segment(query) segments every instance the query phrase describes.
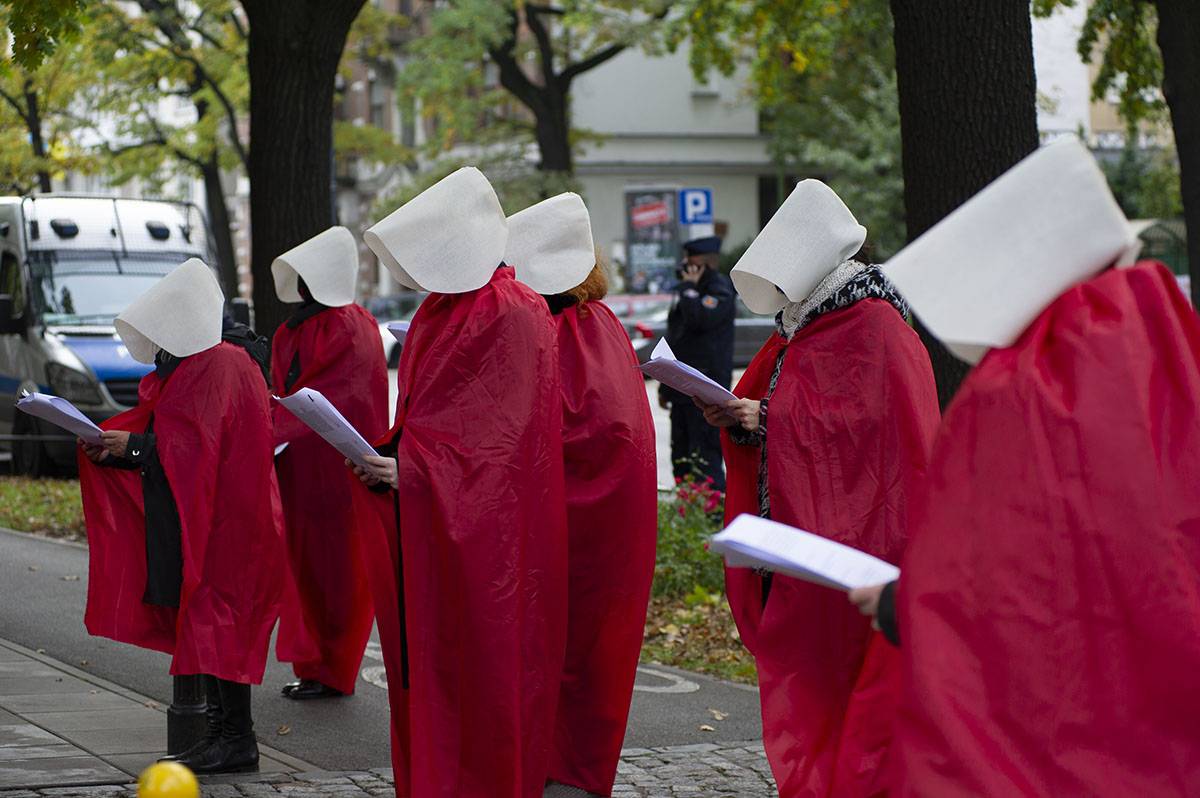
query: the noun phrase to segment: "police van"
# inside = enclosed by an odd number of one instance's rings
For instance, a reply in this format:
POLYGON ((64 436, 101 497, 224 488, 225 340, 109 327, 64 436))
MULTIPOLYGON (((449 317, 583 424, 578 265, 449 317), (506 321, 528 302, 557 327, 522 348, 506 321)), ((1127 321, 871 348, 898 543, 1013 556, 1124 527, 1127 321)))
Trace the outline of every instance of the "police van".
POLYGON ((152 284, 190 256, 208 260, 208 236, 203 217, 195 205, 171 202, 48 194, 34 197, 0 197, 0 451, 11 451, 13 472, 35 476, 74 469, 75 445, 61 431, 13 408, 23 389, 65 397, 96 422, 101 421, 136 404, 138 382, 151 367, 134 360, 116 335, 113 324, 116 315, 152 284))

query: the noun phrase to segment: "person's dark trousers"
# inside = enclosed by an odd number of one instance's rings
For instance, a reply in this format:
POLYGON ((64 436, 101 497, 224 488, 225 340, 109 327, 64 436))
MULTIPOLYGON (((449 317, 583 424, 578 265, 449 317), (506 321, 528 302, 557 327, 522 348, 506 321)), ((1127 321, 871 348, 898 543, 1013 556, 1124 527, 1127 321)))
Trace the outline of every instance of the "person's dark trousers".
POLYGON ((177 757, 166 759, 180 762, 198 774, 241 772, 257 770, 259 757, 251 713, 251 685, 220 679, 207 675, 204 678, 208 711, 209 732, 200 743, 177 757))
POLYGON ((671 453, 674 477, 679 478, 700 475, 712 477, 714 489, 725 492, 725 479, 719 429, 708 424, 700 410, 688 400, 672 401, 670 414, 671 426, 671 453))

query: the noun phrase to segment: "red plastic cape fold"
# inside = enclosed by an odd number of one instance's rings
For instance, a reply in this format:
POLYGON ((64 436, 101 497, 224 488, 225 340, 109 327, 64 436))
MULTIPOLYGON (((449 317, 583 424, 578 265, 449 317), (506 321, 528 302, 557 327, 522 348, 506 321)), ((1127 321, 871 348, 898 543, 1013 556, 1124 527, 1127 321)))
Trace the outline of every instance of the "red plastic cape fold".
POLYGON ((224 343, 183 360, 164 386, 153 372, 141 380, 138 406, 103 423, 102 428, 143 432, 152 413, 158 452, 180 514, 183 549, 183 580, 179 610, 142 604, 146 582, 145 524, 139 473, 99 467, 80 455, 79 466, 90 553, 88 603, 84 621, 91 634, 172 654, 171 674, 206 674, 243 683, 261 683, 271 631, 280 612, 281 572, 275 565, 283 560, 282 513, 272 464, 270 412, 260 370, 241 348, 224 343))
MULTIPOLYGON (((360 532, 355 529, 353 503, 354 483, 344 464, 344 457, 279 403, 272 406, 275 442, 289 445, 275 461, 285 517, 292 578, 277 640, 278 658, 293 662, 298 678, 316 680, 348 694, 353 693, 374 614, 360 532)), ((298 351, 302 370, 291 391, 306 387, 320 391, 368 441, 380 435, 387 426, 387 373, 376 320, 358 304, 326 309, 294 328, 281 324, 272 341, 272 385, 275 395, 285 396, 285 378, 298 351)))
POLYGON ((429 295, 414 318, 401 359, 397 413, 400 535, 396 534, 395 507, 387 496, 360 496, 359 508, 373 507, 377 520, 369 547, 378 621, 392 699, 393 755, 397 794, 403 796, 541 796, 547 773, 566 636, 566 527, 561 439, 562 411, 554 326, 542 298, 514 280, 512 270, 502 267, 485 287, 462 295, 429 295), (402 571, 410 689, 401 688, 397 575, 402 571))
MULTIPOLYGON (((923 472, 939 419, 935 388, 928 356, 915 333, 889 303, 869 299, 816 319, 786 343, 777 335, 768 341, 735 390, 739 396, 761 398, 766 392, 777 352, 786 345, 784 365, 767 413, 768 472, 772 519, 820 534, 896 563, 904 549, 907 502, 923 472)), ((781 796, 869 796, 886 791, 886 761, 898 688, 898 656, 840 592, 776 574, 764 609, 761 577, 745 569, 727 569, 727 593, 741 636, 756 658, 763 711, 764 743, 781 796)), ((728 473, 727 518, 742 512, 758 514, 757 479, 759 448, 734 445, 726 434, 723 439, 728 473)))
POLYGON ((927 488, 913 507, 913 542, 904 560, 900 594, 900 619, 907 676, 897 736, 901 793, 914 796, 1019 795, 1200 795, 1200 415, 1200 324, 1166 269, 1146 261, 1132 269, 1109 271, 1065 293, 1048 307, 1012 347, 991 351, 969 375, 949 408, 933 451, 927 488))
POLYGON ((598 301, 567 308, 556 317, 563 411, 563 454, 565 465, 569 552, 567 657, 560 697, 550 778, 601 795, 611 794, 624 736, 642 640, 654 566, 657 529, 657 481, 654 428, 643 379, 625 329, 605 304, 598 301))

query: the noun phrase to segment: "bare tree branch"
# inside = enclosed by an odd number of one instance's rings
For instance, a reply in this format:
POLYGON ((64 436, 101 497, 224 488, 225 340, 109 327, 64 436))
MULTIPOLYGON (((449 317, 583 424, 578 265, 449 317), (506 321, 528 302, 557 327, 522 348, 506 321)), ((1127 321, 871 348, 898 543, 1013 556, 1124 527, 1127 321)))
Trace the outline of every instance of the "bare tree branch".
POLYGON ((525 21, 535 39, 539 52, 543 82, 545 86, 549 87, 554 85, 556 78, 554 70, 554 48, 549 31, 541 19, 540 14, 545 12, 538 10, 542 7, 525 4, 525 21))
POLYGON ((622 43, 611 45, 578 62, 571 64, 559 74, 558 79, 568 84, 577 76, 611 59, 627 48, 627 44, 622 43))

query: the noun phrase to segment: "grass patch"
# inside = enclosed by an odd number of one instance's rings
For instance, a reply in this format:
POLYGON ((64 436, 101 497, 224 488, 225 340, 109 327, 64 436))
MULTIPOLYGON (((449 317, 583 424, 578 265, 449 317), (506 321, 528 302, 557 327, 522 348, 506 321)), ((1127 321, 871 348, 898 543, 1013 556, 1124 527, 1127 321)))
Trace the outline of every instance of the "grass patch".
POLYGON ((657 596, 652 599, 648 613, 641 662, 667 665, 745 684, 757 684, 757 677, 753 658, 742 644, 734 621, 722 593, 709 593, 700 588, 684 598, 657 596))
POLYGON ((642 655, 642 662, 663 664, 748 684, 756 684, 756 673, 753 658, 743 645, 724 597, 724 573, 721 559, 706 549, 707 539, 721 528, 722 498, 704 481, 685 480, 659 504, 658 544, 652 600, 648 612, 642 655))
POLYGON ((48 537, 81 541, 86 540, 79 483, 76 479, 32 479, 24 477, 0 476, 0 526, 43 535, 48 537))

